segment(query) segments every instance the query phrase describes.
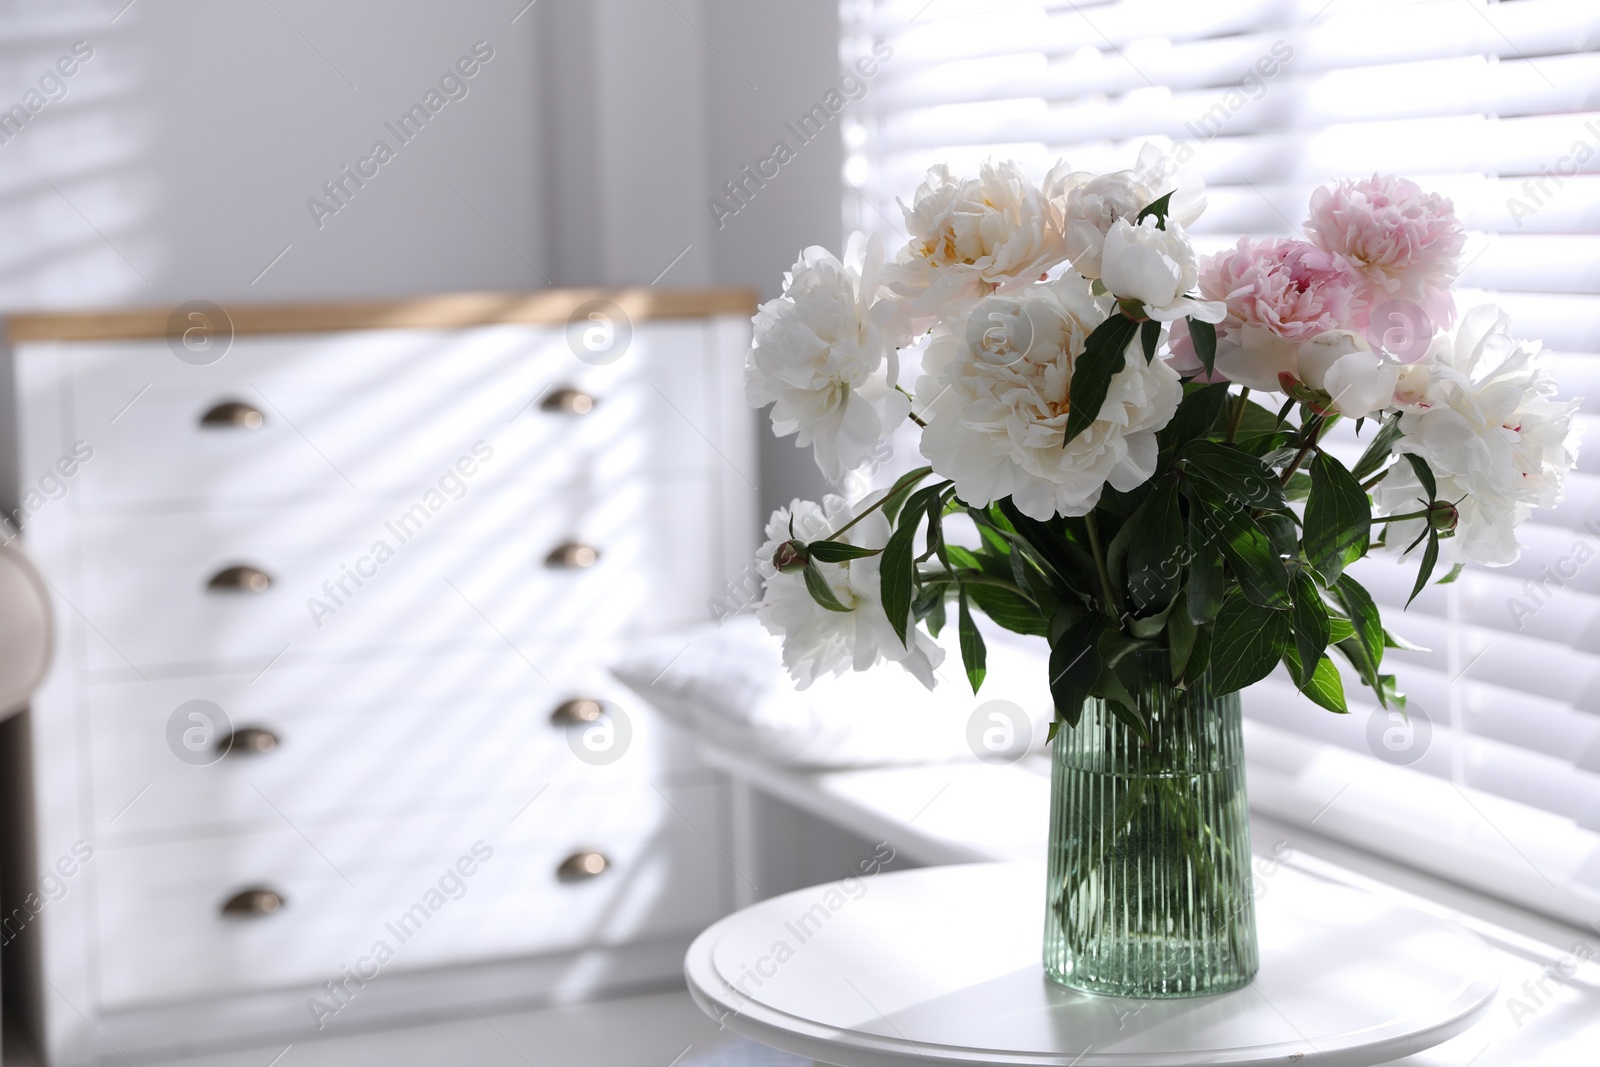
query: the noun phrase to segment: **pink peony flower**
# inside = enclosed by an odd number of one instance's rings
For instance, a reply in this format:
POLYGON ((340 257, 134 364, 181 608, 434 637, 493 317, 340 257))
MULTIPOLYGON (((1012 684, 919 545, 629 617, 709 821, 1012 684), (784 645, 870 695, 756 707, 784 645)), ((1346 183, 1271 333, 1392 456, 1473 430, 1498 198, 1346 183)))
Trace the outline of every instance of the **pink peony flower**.
POLYGON ((1370 179, 1342 182, 1313 192, 1306 230, 1315 247, 1347 260, 1362 278, 1364 306, 1354 327, 1364 328, 1366 314, 1392 300, 1417 303, 1437 327, 1448 326, 1454 317, 1454 303, 1448 288, 1460 272, 1465 236, 1450 199, 1423 191, 1411 181, 1391 175, 1375 175, 1370 179))
MULTIPOLYGON (((1198 284, 1205 299, 1223 303, 1228 312, 1218 331, 1216 371, 1231 381, 1262 391, 1289 391, 1300 384, 1329 394, 1328 408, 1359 418, 1391 402, 1397 373, 1350 328, 1362 312, 1362 279, 1343 259, 1300 240, 1241 240, 1235 248, 1206 259, 1198 284)), ((1182 372, 1193 365, 1192 346, 1173 344, 1174 366, 1182 372)))
POLYGON ((1277 239, 1256 242, 1244 237, 1234 249, 1205 258, 1198 286, 1206 300, 1224 302, 1228 313, 1220 332, 1233 333, 1245 325, 1263 328, 1288 341, 1302 341, 1332 329, 1348 328, 1358 315, 1360 279, 1338 259, 1304 241, 1277 239))

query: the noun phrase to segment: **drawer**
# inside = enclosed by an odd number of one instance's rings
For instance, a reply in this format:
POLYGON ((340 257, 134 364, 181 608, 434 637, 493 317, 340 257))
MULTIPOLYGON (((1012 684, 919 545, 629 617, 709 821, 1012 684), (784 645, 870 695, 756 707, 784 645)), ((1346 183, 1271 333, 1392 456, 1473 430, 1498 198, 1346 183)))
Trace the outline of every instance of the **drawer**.
POLYGON ((478 440, 494 446, 500 470, 512 470, 525 486, 559 487, 645 471, 701 471, 718 462, 707 383, 711 359, 709 326, 702 323, 652 323, 639 327, 627 352, 614 363, 596 367, 576 359, 560 329, 506 326, 457 331, 377 331, 320 335, 239 338, 227 356, 213 366, 193 367, 175 359, 163 341, 73 344, 70 356, 75 433, 95 450, 76 478, 88 507, 260 501, 361 492, 404 495, 440 478, 478 440), (202 427, 202 417, 224 403, 246 404, 260 416, 256 427, 202 427), (578 390, 594 401, 587 413, 544 408, 562 388, 578 390))
POLYGON ((545 495, 469 490, 431 514, 424 502, 359 499, 289 507, 253 507, 158 515, 85 517, 82 522, 82 606, 89 621, 87 659, 91 670, 201 663, 249 663, 262 667, 277 657, 324 657, 377 650, 469 645, 499 647, 639 633, 702 619, 719 553, 710 528, 712 489, 704 479, 661 477, 635 480, 601 494, 574 492, 545 495), (241 565, 268 575, 265 591, 212 590, 212 580, 241 565), (552 565, 550 554, 572 543, 591 547, 598 555, 587 567, 552 565))
POLYGON ((382 814, 466 809, 488 803, 521 804, 538 790, 606 792, 639 785, 695 767, 689 739, 608 675, 609 650, 596 646, 531 646, 526 652, 541 674, 509 650, 324 664, 278 665, 255 681, 251 672, 85 686, 95 827, 99 836, 283 825, 286 818, 303 827, 382 814), (266 730, 273 740, 269 751, 255 751, 240 743, 219 758, 218 745, 230 730, 266 730), (201 700, 220 708, 225 719, 202 707, 199 721, 179 709, 201 700), (568 702, 590 700, 606 710, 604 720, 582 721, 590 709, 568 702), (552 718, 563 707, 568 713, 565 726, 552 718))
POLYGON ((730 871, 714 843, 723 839, 720 786, 707 782, 666 789, 639 788, 599 798, 544 794, 512 823, 510 808, 308 830, 304 838, 291 829, 158 846, 98 849, 94 861, 101 999, 104 1009, 339 979, 383 942, 393 955, 381 973, 651 939, 699 930, 724 912, 730 871), (244 889, 270 886, 285 902, 273 915, 224 917, 221 904, 244 889), (582 880, 562 880, 561 863, 580 849, 599 851, 610 861, 603 874, 582 880), (474 874, 464 878, 455 865, 479 844, 474 874))

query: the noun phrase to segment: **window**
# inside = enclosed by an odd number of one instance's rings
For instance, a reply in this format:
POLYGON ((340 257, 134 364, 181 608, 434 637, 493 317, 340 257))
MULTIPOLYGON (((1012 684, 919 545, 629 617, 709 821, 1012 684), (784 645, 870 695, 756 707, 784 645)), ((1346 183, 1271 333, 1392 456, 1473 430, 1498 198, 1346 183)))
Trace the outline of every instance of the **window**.
MULTIPOLYGON (((1600 6, 1585 0, 926 0, 844 0, 843 53, 853 57, 880 40, 894 49, 846 129, 846 226, 902 237, 896 197, 909 198, 931 162, 971 171, 984 157, 1015 158, 1039 175, 1060 157, 1090 171, 1130 167, 1141 142, 1161 142, 1208 181, 1209 210, 1194 231, 1200 252, 1216 251, 1242 236, 1292 233, 1316 184, 1393 170, 1452 197, 1470 235, 1457 303, 1499 302, 1523 337, 1542 338, 1567 393, 1588 397, 1580 423, 1600 414, 1600 6)), ((1296 695, 1286 680, 1269 679, 1246 694, 1254 803, 1267 812, 1573 921, 1590 922, 1600 904, 1600 442, 1595 440, 1569 478, 1565 502, 1522 527, 1523 559, 1506 569, 1470 569, 1401 612, 1413 570, 1376 557, 1359 572, 1394 629, 1432 652, 1392 651, 1387 662, 1411 697, 1408 718, 1377 710, 1354 685, 1351 716, 1330 716, 1296 695)))

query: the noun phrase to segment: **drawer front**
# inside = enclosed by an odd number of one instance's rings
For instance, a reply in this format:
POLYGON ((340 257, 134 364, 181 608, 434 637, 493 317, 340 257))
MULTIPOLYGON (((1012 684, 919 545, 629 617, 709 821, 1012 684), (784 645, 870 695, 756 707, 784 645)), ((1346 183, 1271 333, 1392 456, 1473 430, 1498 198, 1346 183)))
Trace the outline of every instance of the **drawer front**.
POLYGON ((289 507, 242 508, 139 517, 107 516, 84 518, 82 568, 89 665, 92 670, 216 662, 264 665, 276 658, 327 657, 369 651, 467 645, 524 648, 533 643, 634 634, 702 619, 717 550, 711 534, 712 488, 704 479, 664 478, 637 480, 603 493, 566 493, 537 498, 518 493, 469 490, 457 501, 438 495, 439 510, 430 514, 423 497, 412 505, 366 499, 289 507), (561 555, 592 548, 595 557, 561 555))
POLYGON ((537 671, 511 650, 277 667, 255 680, 250 672, 86 686, 96 833, 112 835, 282 826, 286 817, 302 828, 355 818, 522 802, 539 789, 604 792, 632 787, 695 767, 688 739, 608 675, 609 649, 597 646, 533 646, 526 650, 537 671))
POLYGON ((72 345, 70 359, 76 434, 95 450, 77 478, 87 507, 261 501, 351 492, 403 494, 440 476, 478 440, 489 442, 524 486, 557 487, 649 471, 704 470, 717 459, 708 396, 710 328, 704 323, 652 323, 639 327, 628 350, 615 362, 597 367, 576 359, 562 330, 545 327, 492 327, 459 331, 371 331, 328 335, 239 338, 222 361, 204 368, 183 364, 159 341, 72 345), (563 406, 564 389, 584 394, 563 406))
POLYGON ((600 798, 547 792, 514 819, 510 808, 307 830, 305 838, 291 829, 169 845, 102 849, 96 853, 101 997, 106 1008, 341 979, 344 967, 368 969, 379 941, 393 954, 380 973, 642 940, 700 929, 725 911, 728 869, 713 843, 723 839, 719 785, 706 783, 623 791, 600 798), (227 917, 220 912, 225 901, 255 886, 279 893, 284 905, 270 915, 227 917), (609 863, 602 874, 573 880, 571 856, 598 851, 609 863), (469 877, 456 866, 463 856, 478 861, 469 877))

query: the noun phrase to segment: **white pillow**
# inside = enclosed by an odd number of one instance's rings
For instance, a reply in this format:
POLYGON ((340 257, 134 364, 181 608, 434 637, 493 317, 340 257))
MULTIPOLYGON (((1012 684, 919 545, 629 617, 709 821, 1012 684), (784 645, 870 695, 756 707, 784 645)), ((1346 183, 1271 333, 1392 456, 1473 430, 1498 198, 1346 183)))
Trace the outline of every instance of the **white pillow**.
POLYGON ((1046 643, 1007 633, 987 633, 987 678, 975 697, 963 671, 953 624, 940 636, 948 654, 932 693, 894 664, 881 664, 870 671, 817 679, 806 691, 797 691, 782 664, 780 643, 751 616, 735 616, 718 626, 710 623, 633 644, 611 667, 612 674, 669 718, 718 747, 780 765, 813 768, 836 768, 981 758, 1005 763, 1042 748, 1053 712, 1048 690, 1046 643))

